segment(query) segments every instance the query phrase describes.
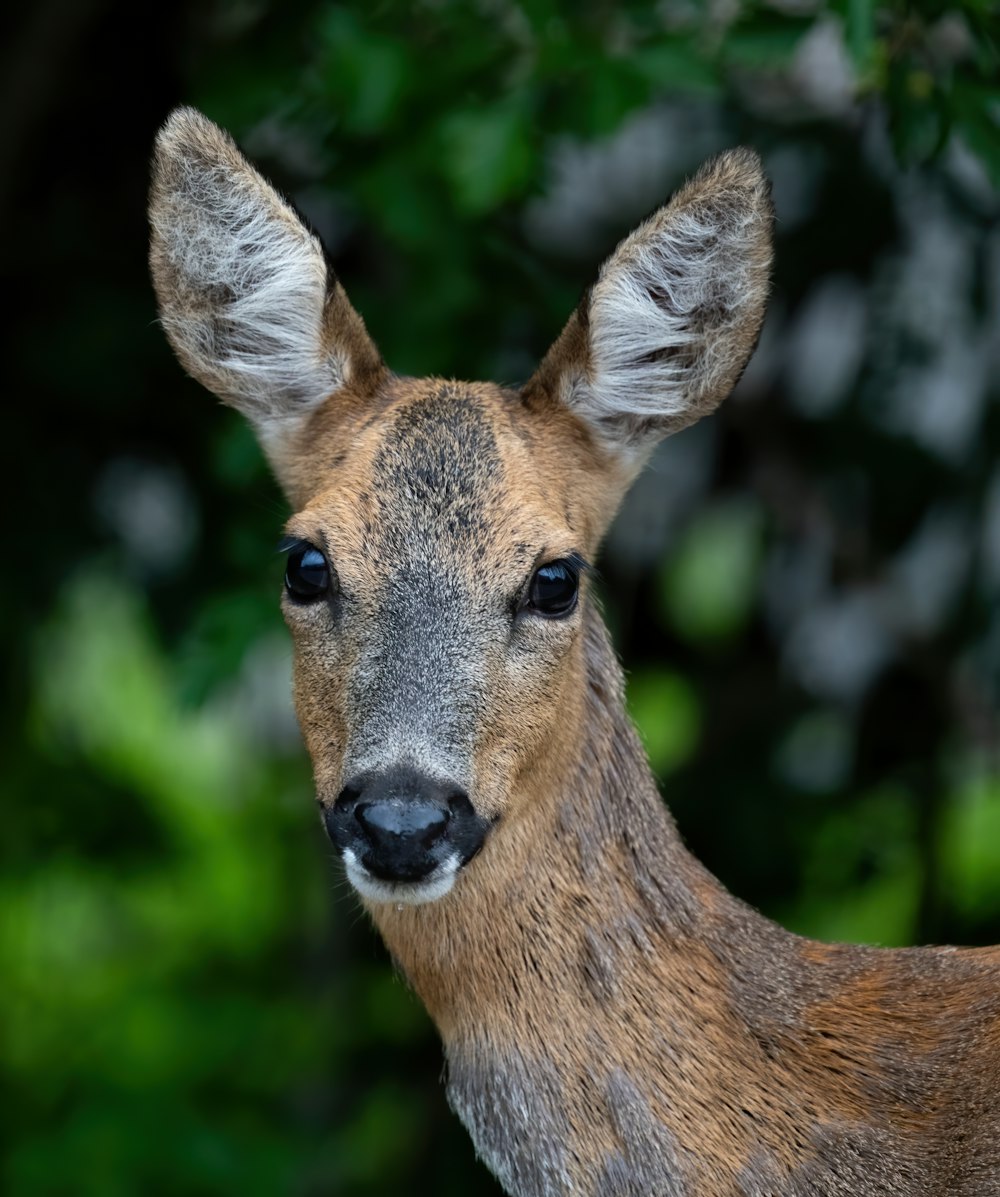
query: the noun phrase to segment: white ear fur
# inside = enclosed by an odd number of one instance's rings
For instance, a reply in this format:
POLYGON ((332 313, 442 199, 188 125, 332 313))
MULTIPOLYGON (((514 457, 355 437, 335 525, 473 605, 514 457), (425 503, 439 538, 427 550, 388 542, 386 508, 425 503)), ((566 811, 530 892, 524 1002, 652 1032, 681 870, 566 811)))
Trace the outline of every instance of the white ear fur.
POLYGON ((266 450, 347 381, 358 356, 377 361, 377 353, 364 336, 360 319, 351 308, 344 329, 327 329, 332 307, 350 309, 338 284, 329 277, 322 247, 290 207, 244 158, 228 135, 193 108, 174 111, 156 140, 150 207, 152 234, 150 260, 164 328, 183 365, 196 379, 251 419, 266 450))
POLYGON ((736 149, 708 163, 672 200, 626 238, 602 267, 597 281, 540 367, 536 380, 580 416, 607 447, 631 453, 642 444, 688 425, 716 406, 734 386, 753 349, 763 319, 771 259, 770 235, 772 216, 768 186, 756 154, 736 149))

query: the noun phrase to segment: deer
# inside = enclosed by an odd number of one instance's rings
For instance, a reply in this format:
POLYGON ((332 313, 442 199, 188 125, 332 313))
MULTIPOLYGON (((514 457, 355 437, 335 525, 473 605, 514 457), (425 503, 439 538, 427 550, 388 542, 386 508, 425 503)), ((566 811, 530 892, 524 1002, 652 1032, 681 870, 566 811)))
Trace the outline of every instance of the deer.
POLYGON ((818 942, 789 933, 732 895, 685 849, 624 708, 624 677, 595 600, 592 562, 621 499, 658 442, 711 412, 733 389, 759 338, 770 282, 773 213, 768 182, 756 152, 735 148, 708 162, 612 252, 532 377, 521 388, 395 375, 384 362, 313 232, 220 128, 191 107, 172 112, 155 142, 150 205, 152 274, 162 326, 184 370, 248 419, 294 513, 284 528, 287 559, 282 608, 293 642, 293 695, 323 823, 353 887, 403 976, 427 1008, 443 1043, 448 1099, 486 1165, 513 1197, 984 1197, 1000 1193, 1000 949, 939 947, 895 949, 818 942))

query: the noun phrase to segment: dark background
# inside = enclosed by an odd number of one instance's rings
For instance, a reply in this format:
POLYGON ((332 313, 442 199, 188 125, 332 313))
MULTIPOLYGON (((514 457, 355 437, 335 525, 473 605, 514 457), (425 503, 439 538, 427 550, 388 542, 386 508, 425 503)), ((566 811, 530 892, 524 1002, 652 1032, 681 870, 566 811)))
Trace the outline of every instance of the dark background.
POLYGON ((396 978, 343 881, 319 829, 288 699, 289 649, 277 610, 284 505, 245 426, 181 375, 158 328, 145 266, 147 158, 156 129, 174 103, 192 102, 230 130, 323 234, 343 281, 394 369, 514 382, 527 376, 614 242, 712 152, 742 142, 757 147, 774 182, 778 218, 775 290, 760 350, 737 393, 714 418, 667 443, 631 497, 600 564, 608 614, 630 676, 630 703, 687 842, 734 891, 803 934, 885 944, 1000 941, 1000 776, 997 715, 1000 668, 1000 276, 997 6, 983 3, 547 3, 543 0, 356 4, 211 1, 145 8, 96 0, 54 0, 7 13, 0 84, 0 163, 5 309, 5 694, 0 736, 0 1064, 3 1074, 3 1191, 19 1197, 494 1192, 443 1100, 439 1050, 424 1012, 396 978))

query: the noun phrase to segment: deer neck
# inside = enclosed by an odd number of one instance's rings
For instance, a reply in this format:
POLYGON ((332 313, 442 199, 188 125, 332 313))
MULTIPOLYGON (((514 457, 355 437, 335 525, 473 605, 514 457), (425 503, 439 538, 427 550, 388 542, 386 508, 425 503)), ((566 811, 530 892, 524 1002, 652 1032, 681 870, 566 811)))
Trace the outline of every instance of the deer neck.
POLYGON ((799 1004, 800 942, 737 901, 685 850, 658 792, 623 706, 621 674, 603 626, 595 615, 586 634, 587 683, 577 726, 575 767, 551 769, 523 818, 494 832, 495 838, 446 899, 419 907, 373 907, 373 914, 390 950, 439 1027, 449 1061, 449 1097, 490 1166, 514 1193, 591 1192, 604 1172, 627 1167, 629 1176, 643 1175, 643 1168, 623 1155, 628 1142, 649 1154, 646 1192, 671 1193, 663 1177, 691 1151, 711 1152, 713 1110, 719 1118, 717 1151, 731 1159, 745 1146, 748 1158, 760 1141, 760 1068, 771 1067, 765 1027, 799 1004), (734 1101, 743 1113, 731 1125, 734 1101))
POLYGON ((734 898, 686 851, 660 798, 622 703, 622 677, 604 628, 594 615, 586 636, 586 676, 575 742, 576 766, 557 762, 527 808, 531 813, 499 829, 450 895, 426 906, 372 908, 387 945, 438 1025, 448 1061, 448 1096, 488 1166, 516 1197, 560 1197, 579 1194, 674 1197, 877 1197, 980 1193, 974 1181, 959 1183, 964 1164, 926 1152, 926 1142, 963 1129, 963 1103, 954 1090, 955 1060, 968 1058, 967 1081, 989 1119, 997 1108, 994 1066, 974 1056, 993 1043, 997 955, 948 949, 893 952, 810 941, 790 934, 734 898), (934 1023, 939 1006, 953 1015, 934 1023))

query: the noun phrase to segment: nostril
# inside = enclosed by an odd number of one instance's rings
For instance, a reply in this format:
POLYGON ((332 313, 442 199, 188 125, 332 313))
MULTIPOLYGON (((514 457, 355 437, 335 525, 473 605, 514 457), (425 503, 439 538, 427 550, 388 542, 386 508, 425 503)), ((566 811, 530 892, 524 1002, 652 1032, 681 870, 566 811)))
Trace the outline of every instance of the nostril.
POLYGON ((356 818, 373 842, 387 839, 408 840, 428 847, 442 836, 451 817, 450 809, 438 805, 425 803, 372 802, 358 804, 354 812, 356 818))
POLYGON ((344 809, 353 807, 361 796, 362 788, 360 785, 347 784, 341 791, 336 799, 335 806, 344 809))
POLYGON ((464 791, 457 790, 448 795, 448 806, 450 814, 459 818, 468 817, 473 817, 475 813, 474 809, 468 796, 464 791))

